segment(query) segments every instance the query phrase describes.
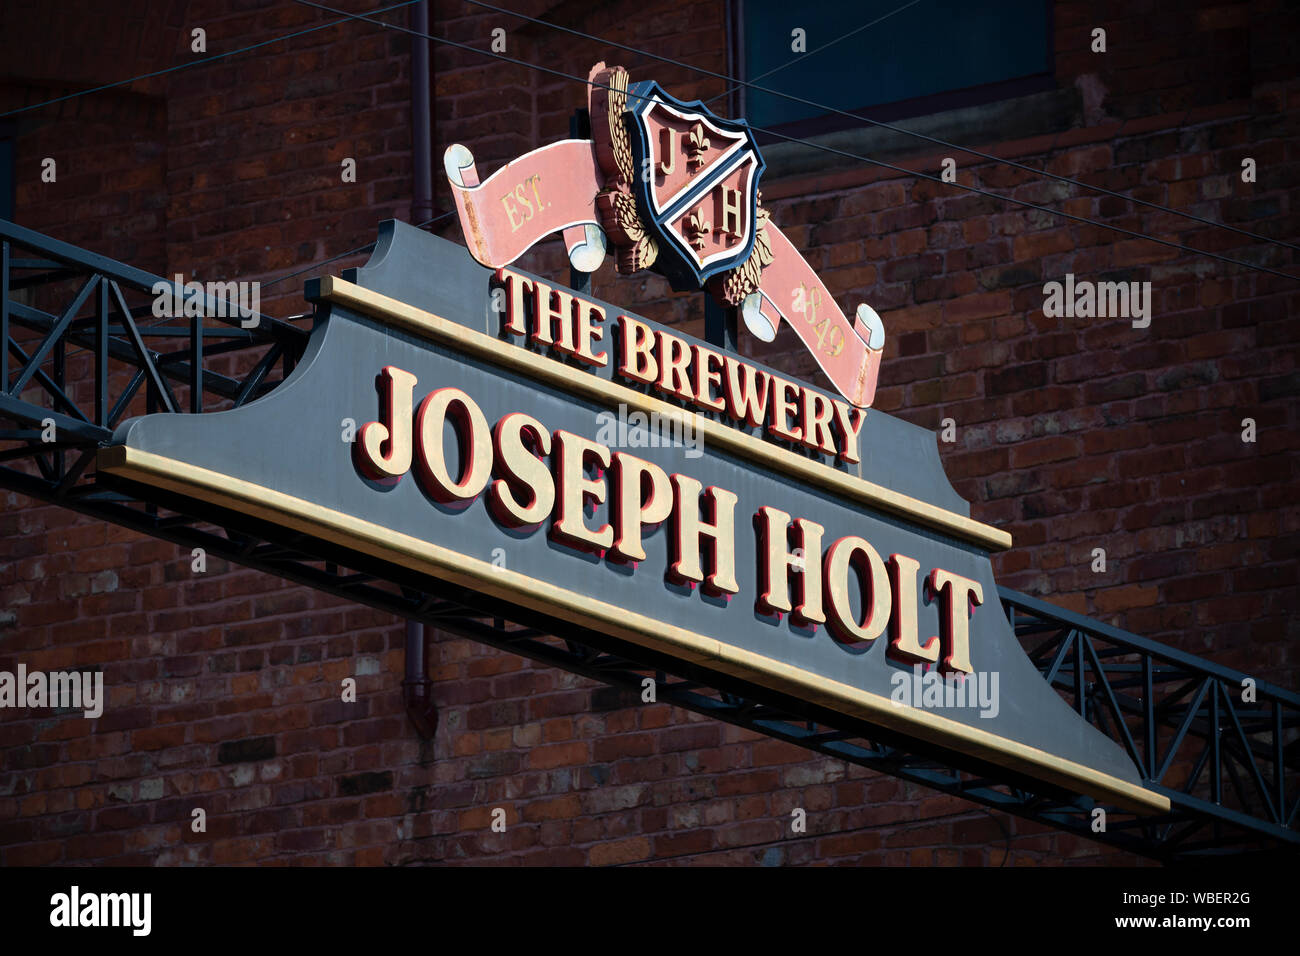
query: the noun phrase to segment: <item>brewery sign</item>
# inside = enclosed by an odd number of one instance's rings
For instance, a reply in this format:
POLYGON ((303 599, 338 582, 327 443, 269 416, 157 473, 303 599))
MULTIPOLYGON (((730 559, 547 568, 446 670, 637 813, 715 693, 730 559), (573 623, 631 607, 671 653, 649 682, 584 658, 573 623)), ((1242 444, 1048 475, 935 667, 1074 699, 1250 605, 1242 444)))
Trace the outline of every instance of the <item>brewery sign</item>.
POLYGON ((989 555, 1012 546, 1008 533, 974 519, 943 473, 934 434, 872 408, 885 340, 883 322, 865 303, 846 314, 761 204, 763 160, 750 128, 599 63, 591 72, 591 137, 544 145, 482 179, 466 146, 449 147, 445 164, 465 239, 465 247, 394 221, 383 223, 369 263, 308 284, 318 315, 305 356, 286 381, 254 404, 202 416, 151 414, 123 423, 98 458, 101 472, 221 506, 478 597, 507 612, 516 609, 713 673, 739 678, 879 728, 1141 813, 1168 809, 1121 748, 1079 717, 1042 678, 1017 641, 999 604, 989 555), (810 352, 833 387, 819 387, 517 265, 528 248, 559 233, 575 270, 593 273, 611 254, 618 273, 657 270, 679 291, 696 291, 737 312, 752 334, 769 341, 786 323, 810 352))

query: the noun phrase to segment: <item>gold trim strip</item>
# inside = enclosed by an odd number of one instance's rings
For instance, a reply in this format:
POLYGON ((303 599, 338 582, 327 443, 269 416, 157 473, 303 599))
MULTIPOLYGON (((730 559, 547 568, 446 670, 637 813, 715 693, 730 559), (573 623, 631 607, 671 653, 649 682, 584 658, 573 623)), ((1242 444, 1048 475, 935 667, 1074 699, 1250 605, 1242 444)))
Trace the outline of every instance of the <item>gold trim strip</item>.
MULTIPOLYGON (((662 415, 680 414, 680 409, 660 399, 547 359, 533 352, 333 276, 322 277, 319 298, 358 311, 418 335, 449 344, 508 369, 588 398, 662 415)), ((844 497, 911 520, 995 551, 1010 549, 1013 540, 1008 532, 919 500, 795 454, 701 415, 698 427, 708 441, 759 464, 836 493, 844 497)))
POLYGON ((836 711, 993 761, 1052 783, 1113 800, 1118 805, 1137 812, 1168 812, 1169 798, 1116 777, 928 711, 898 705, 885 698, 713 639, 544 582, 344 513, 237 478, 155 454, 119 445, 99 450, 97 467, 110 473, 219 504, 517 604, 599 630, 643 646, 824 705, 836 711))

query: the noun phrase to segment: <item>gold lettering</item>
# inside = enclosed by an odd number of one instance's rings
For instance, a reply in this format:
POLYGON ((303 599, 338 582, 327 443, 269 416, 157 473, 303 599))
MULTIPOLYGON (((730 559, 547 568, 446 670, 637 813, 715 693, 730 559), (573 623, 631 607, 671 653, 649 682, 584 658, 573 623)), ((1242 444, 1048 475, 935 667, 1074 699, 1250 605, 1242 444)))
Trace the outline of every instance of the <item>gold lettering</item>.
POLYGON ((891 603, 896 609, 902 600, 901 595, 891 595, 888 576, 881 557, 866 540, 857 536, 846 536, 834 542, 826 553, 824 578, 829 627, 834 637, 842 643, 854 644, 876 640, 886 629, 891 616, 891 603), (857 562, 859 574, 864 576, 861 589, 862 621, 855 619, 850 601, 849 573, 859 555, 862 559, 857 562))
POLYGON ((450 386, 432 391, 421 404, 416 417, 416 432, 419 437, 419 453, 416 458, 418 474, 428 493, 442 503, 464 502, 475 498, 484 488, 489 480, 492 463, 492 440, 490 430, 482 410, 465 392, 450 386), (449 418, 452 422, 460 438, 462 468, 460 478, 452 478, 444 452, 445 425, 449 418))
POLYGON ((643 543, 643 529, 659 524, 670 516, 673 504, 673 493, 667 474, 657 465, 623 452, 618 452, 613 455, 612 506, 615 534, 611 554, 626 561, 642 561, 646 559, 643 543))
POLYGON ((525 313, 525 294, 533 289, 533 281, 509 269, 499 268, 496 274, 497 279, 505 285, 508 293, 506 329, 513 334, 522 336, 526 334, 525 313))
POLYGON ((658 374, 658 364, 653 353, 655 338, 654 331, 646 324, 626 315, 619 315, 622 358, 619 369, 620 374, 633 380, 648 384, 654 382, 658 374))
POLYGON ((916 578, 919 564, 915 559, 899 554, 891 554, 890 559, 890 570, 893 580, 895 603, 895 612, 893 624, 893 636, 889 650, 891 656, 909 663, 932 663, 938 660, 938 637, 930 637, 923 646, 919 641, 917 607, 918 607, 916 578))
POLYGON ((715 213, 715 220, 718 224, 716 228, 718 232, 722 232, 734 238, 739 238, 742 213, 742 195, 740 190, 732 189, 720 184, 714 192, 716 202, 715 213))
POLYGON ((667 157, 667 161, 661 160, 659 164, 659 173, 664 176, 672 174, 675 169, 678 131, 669 127, 663 127, 660 131, 660 152, 667 157))
POLYGON ((770 391, 770 377, 764 372, 728 356, 723 358, 726 371, 725 387, 729 414, 735 419, 744 421, 753 426, 761 425, 766 414, 770 391))
POLYGON ((515 232, 523 225, 524 219, 520 218, 518 222, 514 221, 518 211, 511 203, 512 192, 508 192, 501 197, 501 201, 506 211, 507 216, 511 226, 511 233, 515 232))
POLYGON ((797 414, 797 399, 791 399, 788 394, 793 391, 797 395, 800 387, 795 383, 772 376, 771 419, 768 425, 769 431, 781 438, 796 442, 800 441, 803 436, 802 429, 798 426, 791 426, 787 423, 790 415, 797 414))
POLYGON ((764 506, 758 511, 759 596, 756 604, 761 613, 791 612, 798 625, 824 623, 821 550, 824 527, 802 517, 794 523, 797 554, 788 549, 788 534, 790 515, 775 508, 764 506), (792 604, 790 583, 793 578, 798 594, 798 605, 792 604))
POLYGON ((832 344, 827 347, 826 354, 832 358, 836 357, 842 352, 844 345, 844 334, 839 326, 832 327, 830 336, 832 344))
POLYGON ((602 367, 608 364, 608 354, 604 351, 597 353, 592 351, 592 343, 603 340, 605 315, 603 309, 583 299, 575 297, 578 304, 576 323, 575 336, 577 342, 576 349, 572 354, 591 365, 602 367), (592 325, 593 316, 599 324, 592 325))
POLYGON ((803 391, 802 442, 811 448, 834 455, 836 449, 831 427, 831 422, 834 412, 832 401, 814 390, 806 388, 803 391))
POLYGON ((721 384, 723 375, 724 361, 723 357, 717 353, 697 345, 691 345, 694 357, 695 383, 694 400, 700 405, 719 411, 725 411, 728 403, 720 396, 715 396, 714 387, 721 384))
POLYGON ((670 570, 678 580, 699 582, 714 592, 739 593, 739 586, 735 574, 734 508, 739 498, 733 493, 714 486, 704 487, 697 479, 674 473, 671 478, 675 491, 673 554, 670 570), (712 540, 712 567, 706 578, 702 562, 702 540, 705 536, 712 540), (711 504, 711 524, 700 518, 702 490, 705 501, 711 504))
POLYGON ((535 280, 535 318, 533 340, 539 344, 553 345, 558 349, 570 354, 574 353, 572 316, 575 297, 570 293, 535 280), (553 333, 558 326, 558 341, 553 333))
POLYGON ((549 455, 552 445, 550 432, 536 419, 524 413, 517 412, 501 417, 493 431, 493 442, 498 473, 504 475, 492 483, 488 493, 488 504, 495 518, 511 527, 521 527, 540 524, 551 512, 555 499, 554 483, 549 467, 538 457, 549 455), (518 491, 526 491, 532 496, 529 503, 523 505, 517 495, 518 491))
POLYGON ((686 342, 681 338, 659 330, 658 334, 660 364, 660 375, 656 386, 659 390, 688 400, 694 397, 691 388, 688 369, 691 361, 691 352, 686 342))
POLYGON ((861 432, 864 426, 867 410, 851 406, 842 401, 833 400, 835 411, 835 421, 840 430, 842 438, 840 456, 848 464, 858 464, 861 460, 859 441, 861 432))
POLYGON ((948 672, 957 671, 973 674, 969 651, 969 605, 980 606, 983 602, 982 588, 979 583, 948 571, 936 568, 931 572, 930 581, 932 591, 942 598, 941 619, 943 642, 946 652, 940 669, 948 672))
POLYGON ((816 325, 818 312, 820 308, 821 298, 820 289, 816 287, 808 287, 801 283, 797 288, 798 292, 796 298, 802 305, 802 309, 795 309, 802 312, 810 325, 816 325))
POLYGON ((400 479, 410 469, 412 461, 412 424, 413 390, 417 382, 417 376, 392 366, 382 368, 380 387, 380 420, 368 423, 360 429, 353 449, 357 465, 366 476, 374 480, 400 479))
POLYGON ((526 208, 527 212, 526 216, 524 217, 525 221, 532 219, 534 214, 533 207, 527 196, 524 183, 521 183, 516 186, 514 191, 516 200, 526 208))
POLYGON ((608 523, 594 530, 585 525, 585 509, 588 498, 597 504, 603 504, 606 496, 606 485, 603 478, 589 479, 586 475, 587 462, 592 459, 602 471, 610 466, 610 448, 562 430, 556 430, 554 436, 557 449, 554 459, 558 489, 558 515, 554 518, 550 531, 552 539, 584 551, 597 552, 610 547, 613 541, 613 529, 608 523))

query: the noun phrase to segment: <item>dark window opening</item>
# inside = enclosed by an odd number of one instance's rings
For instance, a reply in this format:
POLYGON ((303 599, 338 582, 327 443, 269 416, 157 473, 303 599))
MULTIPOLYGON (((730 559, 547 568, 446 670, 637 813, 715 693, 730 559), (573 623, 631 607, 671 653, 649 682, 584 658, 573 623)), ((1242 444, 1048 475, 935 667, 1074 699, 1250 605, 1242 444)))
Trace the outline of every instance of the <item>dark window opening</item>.
MULTIPOLYGON (((902 0, 845 1, 795 4, 785 0, 739 0, 741 75, 750 82, 828 106, 888 121, 985 103, 1054 88, 1050 3, 1045 0, 999 0, 997 4, 977 5, 957 0, 922 0, 899 12, 902 0), (886 18, 820 52, 818 48, 881 17, 886 18), (796 30, 802 30, 806 53, 792 51, 796 30)), ((804 136, 858 125, 854 120, 748 88, 742 98, 744 116, 756 127, 776 129, 788 135, 804 136)))

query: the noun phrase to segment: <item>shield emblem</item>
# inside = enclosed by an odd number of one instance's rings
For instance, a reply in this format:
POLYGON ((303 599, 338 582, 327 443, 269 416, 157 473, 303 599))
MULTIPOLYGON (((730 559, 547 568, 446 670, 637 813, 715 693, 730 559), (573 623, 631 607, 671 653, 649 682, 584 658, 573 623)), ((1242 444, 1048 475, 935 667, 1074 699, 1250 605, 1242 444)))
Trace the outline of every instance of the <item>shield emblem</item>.
POLYGON ((683 102, 665 93, 654 81, 633 84, 628 88, 626 113, 636 164, 636 197, 645 222, 660 241, 661 256, 656 264, 677 291, 701 288, 709 277, 741 265, 748 257, 754 245, 758 183, 765 165, 748 123, 716 117, 701 101, 683 102))

